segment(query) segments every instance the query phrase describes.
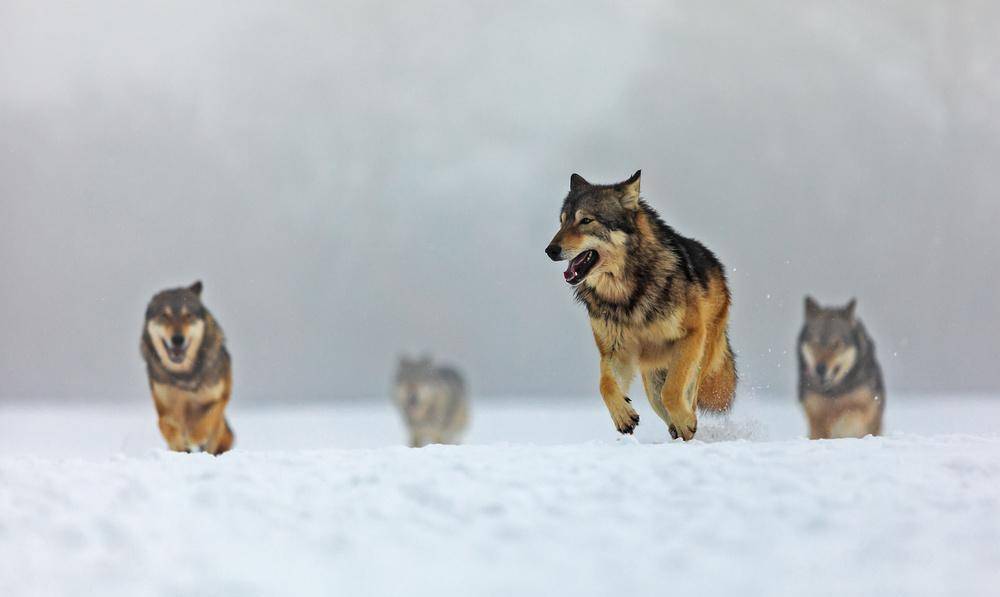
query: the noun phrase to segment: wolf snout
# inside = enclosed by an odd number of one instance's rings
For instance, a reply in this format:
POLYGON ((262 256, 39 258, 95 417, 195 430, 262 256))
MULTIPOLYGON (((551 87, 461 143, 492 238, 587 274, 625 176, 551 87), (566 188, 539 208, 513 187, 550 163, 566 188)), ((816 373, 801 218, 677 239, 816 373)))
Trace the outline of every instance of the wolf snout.
POLYGON ((816 365, 816 372, 819 378, 825 378, 827 370, 827 367, 825 363, 820 363, 816 365))
POLYGON ((174 347, 182 347, 185 342, 185 337, 180 334, 174 334, 171 338, 171 342, 174 347))
POLYGON ((559 245, 555 244, 550 244, 545 250, 546 253, 552 261, 557 261, 561 260, 562 249, 559 245))

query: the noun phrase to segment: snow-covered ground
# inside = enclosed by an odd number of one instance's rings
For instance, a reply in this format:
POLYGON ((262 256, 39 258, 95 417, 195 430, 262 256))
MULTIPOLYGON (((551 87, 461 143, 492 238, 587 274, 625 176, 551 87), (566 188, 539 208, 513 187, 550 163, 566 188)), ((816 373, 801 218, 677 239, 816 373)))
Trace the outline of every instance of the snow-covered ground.
POLYGON ((891 398, 887 413, 887 438, 805 441, 803 419, 794 401, 744 397, 730 418, 701 420, 698 442, 672 442, 646 404, 638 404, 643 420, 635 439, 617 440, 598 397, 574 400, 478 402, 467 447, 400 448, 403 433, 387 403, 255 408, 234 403, 230 417, 237 434, 237 450, 219 458, 164 452, 150 406, 0 406, 0 595, 458 595, 610 595, 996 595, 1000 569, 1000 398, 891 398))

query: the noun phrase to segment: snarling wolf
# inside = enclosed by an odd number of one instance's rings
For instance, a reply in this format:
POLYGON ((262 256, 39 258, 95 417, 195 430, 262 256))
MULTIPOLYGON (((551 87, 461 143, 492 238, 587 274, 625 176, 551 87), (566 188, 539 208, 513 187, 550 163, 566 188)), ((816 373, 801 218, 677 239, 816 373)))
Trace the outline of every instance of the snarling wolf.
POLYGON ((880 434, 886 399, 882 373, 875 354, 875 346, 860 319, 855 315, 856 301, 852 299, 845 307, 823 308, 812 297, 805 297, 805 322, 798 339, 799 385, 799 399, 805 411, 812 439, 854 437, 880 434))
POLYGON ((429 357, 423 357, 413 360, 403 357, 399 361, 395 382, 393 398, 409 431, 411 447, 420 447, 430 444, 457 444, 467 425, 469 417, 465 385, 459 373, 451 367, 435 367, 429 357))
POLYGON ((692 439, 697 429, 696 409, 726 412, 733 400, 738 377, 727 331, 730 295, 723 266, 713 253, 699 242, 676 233, 640 196, 640 170, 629 179, 613 185, 592 185, 576 173, 570 177, 570 189, 560 212, 560 228, 545 251, 553 261, 569 260, 563 278, 575 288, 576 298, 586 306, 600 357, 600 392, 618 432, 630 435, 640 420, 626 393, 637 369, 641 372, 646 394, 655 412, 666 422, 672 438, 692 439))
POLYGON ((232 448, 234 435, 223 414, 231 394, 232 378, 230 356, 226 349, 223 331, 201 301, 202 284, 199 280, 189 287, 161 291, 152 298, 146 310, 141 343, 141 352, 147 367, 148 379, 162 434, 171 450, 185 452, 205 451, 217 455, 232 448))

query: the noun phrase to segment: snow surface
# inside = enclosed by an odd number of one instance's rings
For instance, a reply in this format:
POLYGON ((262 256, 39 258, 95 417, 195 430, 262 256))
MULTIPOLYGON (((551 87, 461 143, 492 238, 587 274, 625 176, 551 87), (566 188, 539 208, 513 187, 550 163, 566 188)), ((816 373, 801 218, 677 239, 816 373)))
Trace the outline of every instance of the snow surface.
POLYGON ((0 408, 0 595, 404 595, 411 596, 675 594, 718 595, 996 595, 1000 572, 1000 398, 891 399, 887 412, 887 438, 805 441, 803 419, 794 402, 745 398, 731 417, 701 420, 698 442, 672 442, 646 404, 638 405, 644 420, 635 439, 616 439, 599 398, 592 399, 477 403, 469 446, 398 447, 404 435, 388 402, 322 407, 250 408, 234 404, 231 417, 239 448, 221 457, 166 453, 157 437, 151 406, 25 406, 0 408))

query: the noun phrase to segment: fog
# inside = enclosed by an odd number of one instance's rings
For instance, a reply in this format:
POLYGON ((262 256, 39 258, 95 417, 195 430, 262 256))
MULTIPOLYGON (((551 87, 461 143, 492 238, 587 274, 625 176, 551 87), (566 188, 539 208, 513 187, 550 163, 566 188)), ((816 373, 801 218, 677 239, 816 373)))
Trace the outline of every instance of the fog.
POLYGON ((558 226, 558 211, 572 171, 598 183, 620 180, 642 167, 644 196, 678 231, 706 242, 727 265, 734 297, 731 331, 745 394, 794 396, 796 339, 806 292, 829 304, 858 297, 858 309, 877 345, 890 394, 998 392, 1000 169, 1000 5, 990 2, 503 2, 318 2, 276 7, 274 2, 45 3, 3 0, 0 14, 0 400, 149 400, 138 347, 145 304, 155 291, 203 279, 205 302, 222 323, 234 361, 236 402, 331 400, 385 396, 398 353, 428 351, 465 369, 474 396, 597 396, 598 362, 584 311, 543 249, 558 226))

